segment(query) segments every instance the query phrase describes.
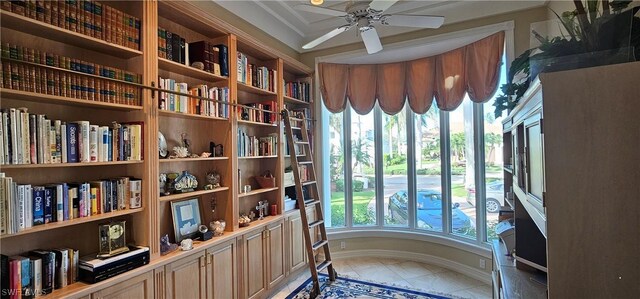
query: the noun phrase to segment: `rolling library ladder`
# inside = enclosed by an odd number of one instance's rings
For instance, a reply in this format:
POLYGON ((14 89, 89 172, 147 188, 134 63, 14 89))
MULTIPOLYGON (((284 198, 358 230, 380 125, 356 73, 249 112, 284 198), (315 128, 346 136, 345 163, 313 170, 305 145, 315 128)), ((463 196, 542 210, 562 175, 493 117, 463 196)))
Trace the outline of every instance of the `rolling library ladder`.
POLYGON ((302 118, 293 117, 289 115, 289 111, 285 109, 281 111, 285 126, 285 133, 290 154, 292 167, 296 186, 296 199, 300 212, 303 227, 307 227, 309 229, 303 229, 310 270, 313 280, 314 285, 313 289, 310 293, 311 298, 315 298, 320 292, 320 285, 318 277, 318 272, 327 269, 330 281, 335 281, 337 274, 332 264, 331 258, 322 209, 317 187, 317 181, 306 124, 307 120, 302 118), (299 165, 309 165, 310 180, 302 182, 299 170, 299 165), (300 141, 294 140, 294 136, 291 121, 301 122, 301 127, 296 129, 301 130, 302 140, 300 141), (315 206, 316 215, 316 221, 309 223, 307 218, 306 207, 315 206), (319 264, 315 264, 314 251, 324 248, 324 256, 325 260, 319 264), (321 235, 321 239, 312 244, 310 229, 319 228, 321 235), (303 161, 298 161, 298 155, 296 151, 296 145, 302 145, 304 149, 303 161), (303 186, 316 185, 311 190, 311 198, 306 199, 303 190, 303 186))

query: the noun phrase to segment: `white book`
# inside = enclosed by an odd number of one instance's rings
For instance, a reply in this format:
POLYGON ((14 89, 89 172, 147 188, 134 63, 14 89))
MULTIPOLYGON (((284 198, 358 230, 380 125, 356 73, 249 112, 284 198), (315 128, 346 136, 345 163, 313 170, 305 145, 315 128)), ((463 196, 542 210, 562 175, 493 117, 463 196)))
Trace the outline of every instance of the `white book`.
POLYGON ((63 193, 64 189, 62 184, 57 184, 56 187, 56 210, 57 222, 65 221, 64 220, 64 210, 63 206, 64 199, 64 195, 63 193))
POLYGON ((141 193, 142 191, 142 181, 139 179, 131 179, 129 180, 130 192, 130 202, 129 206, 131 209, 140 208, 142 205, 141 193))
POLYGON ((2 137, 3 141, 4 155, 3 160, 4 158, 4 164, 10 164, 9 147, 9 134, 10 128, 8 118, 8 113, 2 111, 3 131, 4 133, 2 137))
POLYGON ((44 119, 44 115, 37 115, 36 118, 36 153, 37 163, 40 164, 44 163, 44 153, 43 142, 44 138, 43 135, 44 119))
MULTIPOLYGON (((188 110, 188 97, 186 96, 180 96, 180 112, 186 113, 188 110)), ((187 83, 179 83, 179 92, 184 94, 188 93, 188 87, 187 83)))
POLYGON ((60 259, 60 268, 56 267, 56 271, 55 276, 56 283, 60 288, 67 287, 68 283, 69 255, 68 250, 69 249, 64 248, 60 249, 54 249, 51 251, 55 252, 56 258, 56 264, 58 263, 58 259, 60 259))
MULTIPOLYGON (((97 161, 100 162, 104 162, 104 152, 103 154, 104 148, 103 131, 103 127, 98 126, 97 129, 96 133, 97 145, 97 161)), ((92 137, 90 134, 90 138, 92 137)))
POLYGON ((10 108, 9 113, 10 128, 11 136, 11 164, 18 164, 18 152, 16 148, 17 140, 17 133, 16 114, 16 109, 14 108, 10 108))
POLYGON ((61 126, 62 122, 59 120, 55 120, 53 123, 53 129, 55 132, 54 136, 55 138, 55 149, 52 149, 55 153, 57 163, 63 163, 62 160, 62 147, 61 149, 62 144, 61 135, 62 137, 61 126))
POLYGON ((16 151, 17 155, 16 159, 17 159, 15 164, 24 164, 24 156, 23 158, 24 153, 22 128, 22 121, 21 112, 19 109, 15 109, 14 112, 14 119, 16 123, 16 142, 14 145, 14 150, 16 151))
POLYGON ((6 209, 5 220, 5 230, 8 235, 14 233, 13 227, 14 205, 12 195, 13 197, 13 183, 11 177, 3 177, 2 180, 4 187, 5 209, 6 209))
POLYGON ((20 108, 22 132, 22 141, 23 163, 26 164, 31 164, 30 145, 30 135, 31 137, 29 126, 29 115, 26 108, 20 108))
POLYGON ((60 127, 61 135, 61 162, 64 163, 68 163, 67 156, 68 154, 67 127, 66 123, 62 123, 60 127))
POLYGON ((97 162, 98 160, 98 131, 99 127, 96 125, 90 125, 89 138, 89 145, 90 153, 89 151, 90 158, 90 162, 97 162))
POLYGON ((30 185, 25 185, 25 228, 31 228, 33 225, 33 197, 32 186, 30 185))
POLYGON ((26 227, 26 221, 25 212, 26 208, 25 203, 25 186, 23 185, 18 185, 17 188, 17 221, 18 231, 23 231, 26 227))
POLYGON ((78 134, 79 162, 90 162, 90 146, 89 137, 90 125, 88 121, 75 121, 78 125, 78 134))
POLYGON ((43 132, 44 138, 43 143, 44 155, 45 163, 49 164, 52 163, 51 146, 51 120, 45 118, 44 121, 44 125, 43 132))
POLYGON ((33 283, 32 287, 34 288, 34 297, 38 297, 41 296, 42 290, 42 261, 40 258, 34 257, 30 257, 31 267, 31 278, 32 276, 33 283))

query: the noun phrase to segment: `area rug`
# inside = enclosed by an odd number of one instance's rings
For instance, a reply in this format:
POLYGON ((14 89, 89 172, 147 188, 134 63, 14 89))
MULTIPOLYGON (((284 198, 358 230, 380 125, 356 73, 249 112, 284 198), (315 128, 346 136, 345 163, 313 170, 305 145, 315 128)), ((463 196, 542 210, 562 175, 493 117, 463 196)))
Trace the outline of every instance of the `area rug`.
MULTIPOLYGON (((330 282, 327 274, 319 273, 321 292, 316 298, 320 299, 339 298, 390 298, 397 299, 401 298, 414 299, 443 299, 458 298, 458 297, 445 294, 435 294, 427 293, 415 290, 407 289, 401 286, 388 286, 376 283, 338 276, 335 282, 330 282)), ((309 278, 285 298, 288 299, 298 299, 309 298, 309 294, 313 286, 312 278, 309 278)))

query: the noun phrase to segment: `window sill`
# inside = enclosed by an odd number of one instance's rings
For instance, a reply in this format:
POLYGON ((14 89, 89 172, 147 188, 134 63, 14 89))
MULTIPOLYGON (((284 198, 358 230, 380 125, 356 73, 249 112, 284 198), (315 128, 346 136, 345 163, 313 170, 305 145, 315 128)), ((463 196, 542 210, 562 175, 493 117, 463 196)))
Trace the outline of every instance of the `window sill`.
POLYGON ((414 240, 434 243, 459 249, 488 258, 492 256, 489 244, 474 244, 475 240, 468 241, 463 238, 452 235, 447 235, 437 232, 425 232, 417 230, 413 230, 406 228, 380 228, 365 227, 361 228, 343 228, 327 229, 327 235, 330 240, 337 240, 364 237, 370 237, 396 239, 401 239, 414 240))

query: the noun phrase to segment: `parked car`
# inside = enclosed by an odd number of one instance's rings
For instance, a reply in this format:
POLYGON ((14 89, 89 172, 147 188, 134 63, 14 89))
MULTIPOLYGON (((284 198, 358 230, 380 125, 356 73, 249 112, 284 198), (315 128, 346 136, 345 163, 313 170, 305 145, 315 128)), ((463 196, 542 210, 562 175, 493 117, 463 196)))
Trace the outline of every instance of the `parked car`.
MULTIPOLYGON (((497 180, 499 181, 494 181, 486 185, 486 211, 490 213, 495 213, 499 211, 500 207, 504 205, 504 184, 502 180, 497 180)), ((475 188, 467 188, 467 197, 466 199, 469 204, 475 205, 475 199, 476 193, 475 188)))
MULTIPOLYGON (((417 201, 416 199, 417 217, 419 226, 437 230, 442 230, 442 197, 440 191, 429 189, 417 190, 417 201)), ((399 191, 390 196, 388 206, 390 217, 393 219, 405 221, 409 218, 407 214, 408 208, 408 195, 406 191, 399 191)), ((460 203, 455 203, 452 207, 452 228, 454 232, 463 232, 471 227, 472 223, 468 216, 458 209, 460 203)))

